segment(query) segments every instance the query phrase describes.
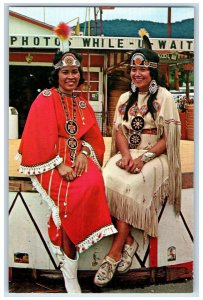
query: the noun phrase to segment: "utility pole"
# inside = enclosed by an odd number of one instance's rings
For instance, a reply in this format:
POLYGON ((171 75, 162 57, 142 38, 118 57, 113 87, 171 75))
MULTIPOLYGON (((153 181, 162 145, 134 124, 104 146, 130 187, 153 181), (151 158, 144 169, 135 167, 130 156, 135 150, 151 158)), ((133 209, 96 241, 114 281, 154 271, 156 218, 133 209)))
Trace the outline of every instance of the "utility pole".
MULTIPOLYGON (((171 38, 171 7, 168 7, 168 24, 167 22, 168 26, 168 38, 171 38)), ((167 69, 168 77, 167 75, 168 79, 168 84, 170 87, 170 66, 168 63, 167 69)))
POLYGON ((111 10, 115 8, 116 7, 110 6, 101 6, 99 7, 100 13, 100 35, 103 35, 103 29, 102 18, 103 10, 107 10, 105 9, 110 10, 111 10))
POLYGON ((88 36, 92 35, 91 34, 90 23, 90 6, 88 9, 88 36))
POLYGON ((98 8, 94 7, 94 12, 95 26, 95 34, 97 37, 97 9, 98 8))
POLYGON ((168 7, 168 38, 171 38, 171 7, 168 7))
POLYGON ((103 33, 102 20, 102 16, 103 12, 101 7, 100 9, 100 35, 104 34, 103 33))

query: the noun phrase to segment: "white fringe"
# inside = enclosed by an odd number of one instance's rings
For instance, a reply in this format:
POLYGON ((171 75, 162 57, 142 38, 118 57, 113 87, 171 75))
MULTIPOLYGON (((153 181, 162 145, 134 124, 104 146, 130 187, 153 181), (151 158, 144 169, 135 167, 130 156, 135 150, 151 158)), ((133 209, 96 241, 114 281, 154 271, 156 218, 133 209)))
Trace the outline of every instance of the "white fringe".
POLYGON ((154 237, 158 237, 158 217, 157 213, 160 205, 168 195, 168 185, 169 183, 167 178, 164 183, 162 183, 160 187, 154 192, 150 207, 143 209, 143 206, 135 203, 135 201, 131 201, 126 195, 122 195, 115 191, 108 188, 106 190, 110 211, 112 216, 118 219, 120 219, 131 225, 135 228, 139 229, 144 230, 144 234, 146 234, 154 237))
POLYGON ((21 154, 18 152, 15 156, 15 160, 19 161, 21 164, 22 158, 22 154, 21 154))
POLYGON ((98 167, 100 170, 101 168, 101 166, 98 160, 95 152, 92 146, 87 142, 83 140, 82 143, 83 146, 89 148, 90 152, 90 156, 95 163, 98 167))
POLYGON ((55 203, 43 188, 40 184, 36 177, 37 176, 30 176, 32 183, 34 187, 39 193, 44 201, 48 204, 48 206, 50 209, 52 213, 52 217, 55 225, 56 226, 58 230, 59 229, 61 225, 61 220, 59 214, 59 209, 56 205, 55 203))
MULTIPOLYGON (((33 166, 26 166, 20 165, 18 172, 21 173, 28 175, 35 175, 40 174, 55 168, 56 166, 60 164, 63 160, 58 154, 55 158, 44 164, 33 166)), ((20 158, 20 153, 18 158, 19 160, 20 158)))
POLYGON ((83 241, 76 246, 76 249, 77 247, 79 253, 81 253, 85 251, 99 241, 103 238, 110 235, 117 233, 117 232, 116 228, 112 225, 107 225, 109 226, 104 227, 93 233, 89 236, 83 241))
MULTIPOLYGON (((117 231, 113 225, 109 225, 105 227, 104 227, 90 235, 90 236, 83 241, 77 245, 76 246, 78 253, 82 253, 98 242, 103 238, 110 235, 117 233, 117 231)), ((54 254, 57 255, 63 255, 63 252, 60 246, 54 245, 51 241, 50 243, 51 247, 54 254)))

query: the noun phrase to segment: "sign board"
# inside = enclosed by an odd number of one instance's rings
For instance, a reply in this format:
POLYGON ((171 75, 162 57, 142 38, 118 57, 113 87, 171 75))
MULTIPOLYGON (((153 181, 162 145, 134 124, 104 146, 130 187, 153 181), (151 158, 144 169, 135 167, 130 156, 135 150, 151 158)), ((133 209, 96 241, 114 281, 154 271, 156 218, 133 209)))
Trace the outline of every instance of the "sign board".
MULTIPOLYGON (((132 50, 143 47, 142 43, 142 39, 138 38, 122 37, 112 37, 90 36, 73 36, 65 43, 69 43, 69 48, 78 49, 93 49, 116 50, 132 50)), ((14 34, 9 36, 9 47, 12 48, 59 48, 61 42, 56 36, 52 35, 42 35, 44 36, 36 35, 24 35, 14 34)), ((184 51, 194 51, 194 39, 177 39, 167 38, 153 39, 152 37, 151 41, 152 47, 155 51, 159 50, 184 51)))

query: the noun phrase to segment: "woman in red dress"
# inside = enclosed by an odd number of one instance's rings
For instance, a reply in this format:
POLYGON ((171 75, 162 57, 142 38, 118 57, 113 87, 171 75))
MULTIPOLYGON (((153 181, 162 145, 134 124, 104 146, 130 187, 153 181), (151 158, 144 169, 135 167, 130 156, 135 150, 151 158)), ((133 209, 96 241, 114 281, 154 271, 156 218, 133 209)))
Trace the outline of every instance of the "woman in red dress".
POLYGON ((50 207, 51 214, 48 226, 48 230, 53 249, 59 260, 65 283, 67 293, 82 293, 77 278, 77 271, 79 254, 86 250, 104 237, 116 233, 116 230, 112 223, 105 194, 103 178, 100 169, 102 165, 105 145, 93 111, 88 102, 73 91, 84 82, 81 66, 81 57, 78 53, 68 52, 64 53, 58 52, 54 59, 53 88, 44 90, 34 101, 30 110, 24 130, 19 150, 21 161, 19 172, 29 175, 35 188, 50 207))

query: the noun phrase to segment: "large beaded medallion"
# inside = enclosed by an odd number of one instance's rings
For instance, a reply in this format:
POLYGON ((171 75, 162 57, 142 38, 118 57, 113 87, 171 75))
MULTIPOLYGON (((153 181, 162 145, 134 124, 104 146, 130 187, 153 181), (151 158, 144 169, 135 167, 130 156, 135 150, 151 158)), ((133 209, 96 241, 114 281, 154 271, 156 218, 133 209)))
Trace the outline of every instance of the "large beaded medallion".
POLYGON ((133 118, 131 122, 131 126, 133 130, 137 131, 141 131, 143 129, 144 125, 144 121, 143 117, 139 116, 137 116, 133 118))
POLYGON ((66 132, 70 135, 75 135, 77 133, 78 129, 77 123, 73 120, 68 120, 67 122, 66 120, 65 128, 66 132))
POLYGON ((76 149, 78 144, 77 140, 73 137, 69 137, 71 138, 68 138, 66 142, 68 147, 71 149, 75 149, 74 150, 76 149))
POLYGON ((144 126, 144 120, 142 116, 137 116, 133 118, 131 122, 131 126, 134 131, 134 133, 129 136, 129 139, 130 147, 133 148, 137 146, 141 143, 141 133, 144 126))
POLYGON ((130 144, 137 146, 140 144, 141 140, 141 138, 139 134, 135 133, 133 134, 129 137, 129 140, 130 144))

